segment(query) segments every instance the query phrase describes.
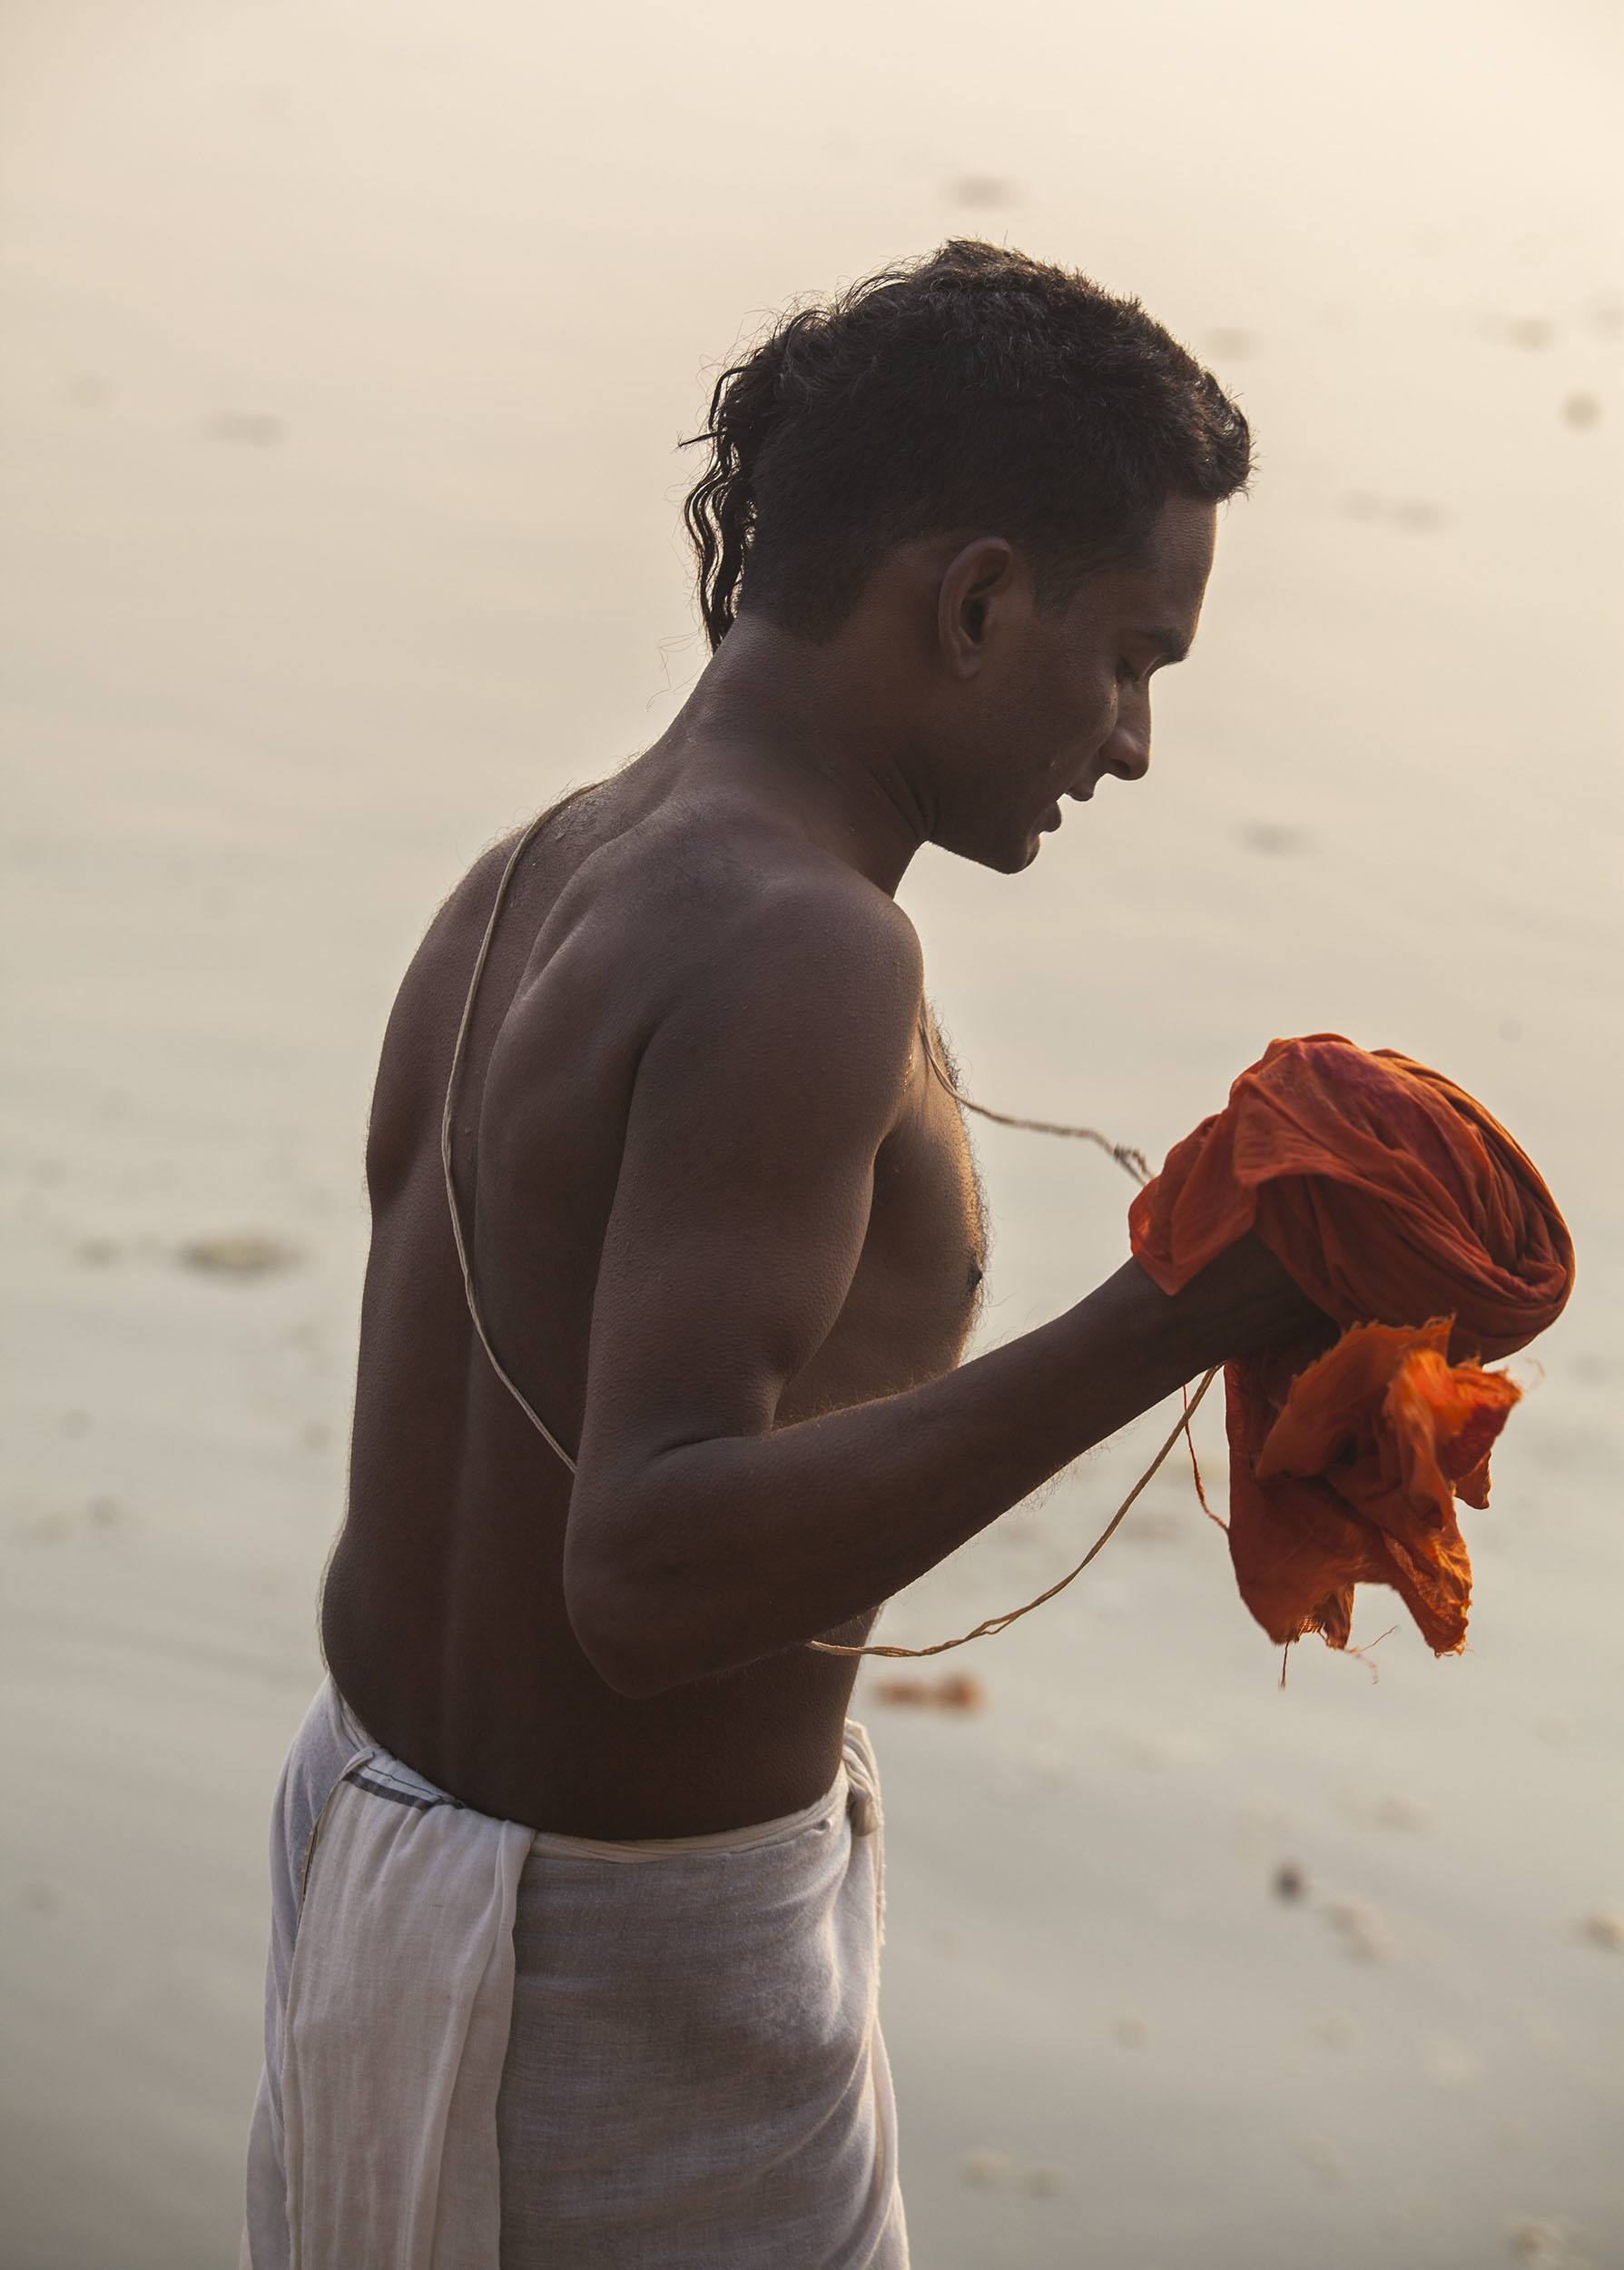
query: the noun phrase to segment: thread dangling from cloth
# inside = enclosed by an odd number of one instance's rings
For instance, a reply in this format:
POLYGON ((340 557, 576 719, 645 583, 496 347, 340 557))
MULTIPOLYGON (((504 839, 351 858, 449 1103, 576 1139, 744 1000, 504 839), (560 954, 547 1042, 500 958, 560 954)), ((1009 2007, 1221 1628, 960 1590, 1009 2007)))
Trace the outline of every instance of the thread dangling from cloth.
MULTIPOLYGON (((1184 1406, 1180 1419, 1084 1557, 1058 1582, 1024 1604, 988 1619, 959 1637, 920 1647, 878 1644, 850 1646, 814 1639, 803 1643, 812 1651, 847 1657, 871 1656, 897 1660, 934 1656, 1003 1631, 1065 1590, 1096 1558, 1183 1436, 1188 1442, 1197 1490, 1209 1518, 1225 1525, 1206 1505, 1189 1421, 1223 1367, 1215 1367, 1205 1375, 1193 1398, 1183 1388, 1184 1406)), ((958 1089, 938 1056, 927 1021, 921 1012, 920 1030, 930 1069, 949 1095, 962 1108, 1009 1127, 1090 1141, 1107 1152, 1141 1189, 1153 1179, 1143 1151, 1117 1142, 1097 1130, 1000 1113, 972 1100, 958 1089)))
POLYGON ((1023 1605, 988 1619, 961 1636, 919 1648, 880 1644, 850 1646, 815 1640, 804 1643, 814 1651, 846 1656, 875 1656, 894 1659, 930 1657, 961 1646, 978 1639, 996 1634, 1058 1595, 1092 1562, 1120 1525, 1133 1505, 1188 1428, 1190 1419, 1222 1367, 1215 1366, 1204 1377, 1196 1392, 1152 1462, 1121 1504, 1107 1526, 1080 1562, 1058 1582, 1023 1605))
POLYGON ((996 1111, 965 1096, 957 1087, 938 1055, 926 1017, 921 1012, 920 1030, 930 1068, 944 1090, 960 1107, 1004 1126, 1062 1137, 1087 1140, 1100 1148, 1128 1173, 1140 1188, 1154 1179, 1144 1153, 1135 1147, 1117 1143, 1100 1131, 1093 1129, 1015 1116, 996 1111))

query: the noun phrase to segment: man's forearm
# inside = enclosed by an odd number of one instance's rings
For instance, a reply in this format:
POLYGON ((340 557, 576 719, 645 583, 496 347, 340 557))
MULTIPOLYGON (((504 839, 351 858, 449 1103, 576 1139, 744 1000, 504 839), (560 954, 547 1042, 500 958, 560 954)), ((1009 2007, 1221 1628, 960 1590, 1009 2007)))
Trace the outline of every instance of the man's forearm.
MULTIPOLYGON (((1225 1332, 1221 1295, 1165 1297, 1131 1261, 1081 1303, 1048 1323, 922 1387, 763 1434, 678 1446, 662 1453, 580 1528, 594 1543, 566 1572, 578 1633, 605 1677, 627 1693, 648 1693, 746 1662, 844 1623, 909 1584, 1075 1459, 1235 1347, 1241 1329, 1225 1332)), ((1279 1303, 1281 1327, 1304 1324, 1304 1304, 1285 1288, 1279 1303)), ((1245 1320, 1253 1336, 1270 1337, 1253 1303, 1245 1320)))

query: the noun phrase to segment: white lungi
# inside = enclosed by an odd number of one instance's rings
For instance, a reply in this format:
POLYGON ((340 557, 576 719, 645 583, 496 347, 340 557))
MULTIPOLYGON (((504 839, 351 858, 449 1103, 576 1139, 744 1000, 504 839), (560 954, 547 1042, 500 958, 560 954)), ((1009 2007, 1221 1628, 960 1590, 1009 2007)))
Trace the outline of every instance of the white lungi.
POLYGON ((907 2270, 907 2242, 897 2176, 893 2096, 877 2008, 884 1860, 877 1776, 866 1732, 848 1721, 842 1765, 826 1795, 797 1814, 716 1836, 620 1843, 542 1834, 463 1806, 369 1740, 327 1679, 284 1764, 273 1808, 265 2065, 251 2123, 241 2270, 907 2270))

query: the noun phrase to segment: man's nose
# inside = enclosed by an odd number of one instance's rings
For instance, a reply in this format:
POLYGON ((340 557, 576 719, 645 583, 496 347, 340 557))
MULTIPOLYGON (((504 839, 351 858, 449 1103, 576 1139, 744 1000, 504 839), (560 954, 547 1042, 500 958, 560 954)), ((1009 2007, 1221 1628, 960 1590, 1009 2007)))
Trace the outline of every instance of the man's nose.
POLYGON ((1143 716, 1130 724, 1126 721, 1119 723, 1109 737, 1101 753, 1099 769, 1128 781, 1141 780, 1148 771, 1150 759, 1150 732, 1148 716, 1143 716))

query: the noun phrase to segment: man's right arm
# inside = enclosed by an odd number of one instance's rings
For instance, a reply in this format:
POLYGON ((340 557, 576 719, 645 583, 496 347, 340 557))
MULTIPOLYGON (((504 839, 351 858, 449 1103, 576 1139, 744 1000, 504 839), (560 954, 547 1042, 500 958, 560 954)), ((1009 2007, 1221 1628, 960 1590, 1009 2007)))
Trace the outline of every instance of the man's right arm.
POLYGON ((1176 1298, 1163 1295, 1132 1260, 1062 1317, 921 1387, 779 1428, 778 1400, 836 1323, 863 1249, 877 1151, 904 1107, 921 984, 917 939, 899 909, 844 883, 793 885, 770 908, 753 915, 652 1037, 639 1068, 594 1303, 585 1423, 566 1546, 565 1586, 576 1637, 608 1684, 642 1695, 743 1663, 830 1630, 905 1586, 1079 1456, 1215 1361, 1300 1334, 1317 1316, 1261 1245, 1244 1239, 1176 1298))

